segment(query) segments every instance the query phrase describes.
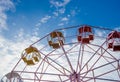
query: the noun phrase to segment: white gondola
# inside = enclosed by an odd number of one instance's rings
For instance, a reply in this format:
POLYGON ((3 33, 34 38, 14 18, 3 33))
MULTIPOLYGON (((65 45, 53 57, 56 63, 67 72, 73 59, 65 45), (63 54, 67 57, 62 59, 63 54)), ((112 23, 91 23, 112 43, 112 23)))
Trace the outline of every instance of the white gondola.
POLYGON ((23 82, 20 75, 18 73, 14 72, 11 72, 7 74, 1 79, 1 82, 23 82))

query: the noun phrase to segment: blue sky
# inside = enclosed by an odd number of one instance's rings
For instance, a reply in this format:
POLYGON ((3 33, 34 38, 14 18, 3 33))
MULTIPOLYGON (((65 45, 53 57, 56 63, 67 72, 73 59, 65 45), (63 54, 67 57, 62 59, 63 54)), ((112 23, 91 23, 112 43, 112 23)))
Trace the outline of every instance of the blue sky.
MULTIPOLYGON (((71 26, 75 25, 86 24, 98 26, 101 26, 111 28, 119 27, 120 25, 119 20, 120 22, 120 15, 119 17, 120 11, 119 0, 13 0, 12 2, 11 0, 13 7, 12 5, 11 9, 10 6, 5 6, 9 8, 3 13, 6 14, 7 18, 5 21, 6 23, 6 27, 3 27, 3 33, 6 37, 10 33, 11 36, 15 35, 13 34, 16 32, 20 29, 22 28, 23 29, 27 32, 35 32, 32 30, 38 29, 39 31, 39 35, 44 35, 42 34, 48 33, 54 30, 54 29, 71 26), (8 31, 4 30, 4 28, 8 28, 8 31), (14 30, 14 33, 13 32, 14 30)), ((8 1, 10 0, 6 0, 4 1, 8 1)), ((2 1, 4 0, 0 0, 2 1)), ((7 4, 9 5, 11 4, 7 4)))
POLYGON ((120 29, 120 4, 119 6, 120 0, 0 0, 0 51, 1 49, 0 56, 0 60, 3 61, 7 61, 0 64, 0 79, 4 74, 8 73, 17 62, 20 57, 22 50, 29 46, 29 45, 38 39, 44 36, 54 30, 60 28, 78 25, 85 24, 96 26, 100 26, 102 27, 114 29, 116 28, 120 29), (8 65, 11 68, 7 68, 8 65), (14 63, 13 61, 14 59, 14 63))

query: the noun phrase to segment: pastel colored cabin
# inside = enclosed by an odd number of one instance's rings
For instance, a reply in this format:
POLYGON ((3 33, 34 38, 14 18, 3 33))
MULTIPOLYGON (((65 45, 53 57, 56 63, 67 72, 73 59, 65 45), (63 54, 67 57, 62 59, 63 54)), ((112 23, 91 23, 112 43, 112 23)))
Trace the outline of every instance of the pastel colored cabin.
POLYGON ((14 72, 9 72, 11 73, 6 74, 1 80, 0 82, 23 82, 20 75, 18 73, 14 72))
POLYGON ((25 50, 22 54, 22 58, 24 62, 28 65, 34 65, 40 61, 41 54, 40 56, 38 49, 34 47, 31 46, 25 49, 25 50))
POLYGON ((108 42, 107 41, 108 47, 109 49, 113 49, 113 51, 120 51, 120 32, 115 31, 111 32, 110 34, 108 34, 107 40, 108 42))
POLYGON ((55 31, 51 33, 50 34, 48 41, 50 47, 51 45, 52 48, 56 49, 60 48, 61 45, 64 45, 64 37, 62 33, 57 31, 55 31))
POLYGON ((90 26, 84 25, 86 26, 81 26, 78 30, 79 34, 78 37, 78 41, 84 44, 85 44, 88 43, 86 44, 90 43, 91 40, 94 40, 94 36, 92 32, 92 28, 90 26))

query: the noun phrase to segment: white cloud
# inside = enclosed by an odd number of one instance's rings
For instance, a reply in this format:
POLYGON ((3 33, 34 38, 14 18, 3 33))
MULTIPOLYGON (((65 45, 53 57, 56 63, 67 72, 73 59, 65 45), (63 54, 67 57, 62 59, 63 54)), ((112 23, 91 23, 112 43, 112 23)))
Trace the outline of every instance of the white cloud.
POLYGON ((66 24, 68 24, 69 18, 68 16, 66 17, 61 18, 61 22, 57 25, 59 26, 62 26, 66 24))
MULTIPOLYGON (((61 0, 63 1, 55 0, 50 0, 51 5, 56 8, 56 11, 54 11, 59 13, 57 14, 61 14, 65 13, 66 7, 65 9, 66 5, 71 1, 69 0, 61 0)), ((56 14, 55 13, 55 15, 56 15, 56 14)))
POLYGON ((62 7, 67 5, 70 1, 71 0, 61 0, 63 1, 55 0, 50 0, 50 3, 56 7, 62 7))
POLYGON ((115 28, 116 31, 120 31, 120 26, 118 27, 115 28))
MULTIPOLYGON (((0 69, 1 67, 0 72, 0 79, 7 73, 11 71, 15 65, 21 57, 21 55, 22 51, 26 48, 31 44, 37 40, 38 40, 38 37, 34 35, 34 36, 25 33, 24 29, 19 29, 19 32, 17 33, 16 34, 12 39, 8 39, 4 36, 0 35, 0 51, 1 49, 0 54, 0 60, 2 63, 0 65, 0 69)), ((21 65, 20 67, 22 67, 21 65)))
POLYGON ((77 7, 76 7, 70 11, 70 15, 73 16, 77 15, 80 11, 81 10, 77 7))
MULTIPOLYGON (((50 18, 53 18, 58 17, 61 13, 61 15, 65 13, 67 4, 71 3, 70 2, 70 0, 60 0, 62 1, 58 0, 51 0, 49 1, 51 5, 50 7, 54 7, 55 9, 56 10, 52 11, 53 16, 51 15, 47 15, 40 20, 41 21, 34 26, 38 26, 36 27, 40 26, 45 23, 50 19, 53 20, 50 18)), ((64 18, 59 21, 68 21, 68 18, 64 18)), ((56 24, 59 26, 61 26, 61 24, 56 24)))
POLYGON ((39 23, 38 23, 35 25, 36 27, 41 25, 40 21, 39 23))
POLYGON ((42 18, 40 20, 35 26, 37 27, 42 25, 43 24, 48 22, 51 18, 51 16, 49 15, 47 15, 42 18))
POLYGON ((6 23, 7 18, 6 14, 2 13, 0 13, 0 29, 6 29, 7 28, 7 24, 6 23))
POLYGON ((69 13, 67 16, 68 17, 70 17, 69 13))
POLYGON ((45 23, 47 23, 51 18, 51 16, 49 15, 47 15, 42 18, 40 20, 35 26, 38 27, 45 23))
POLYGON ((51 17, 52 16, 48 16, 48 15, 44 17, 39 21, 42 23, 46 23, 51 17))
POLYGON ((14 3, 10 0, 0 0, 0 29, 7 29, 7 21, 6 23, 7 19, 7 16, 6 11, 16 8, 14 7, 14 3))
POLYGON ((59 11, 58 12, 62 14, 66 13, 65 12, 65 8, 61 8, 57 10, 59 11))
POLYGON ((64 24, 65 23, 62 23, 58 24, 58 26, 63 26, 64 24))
POLYGON ((52 13, 56 16, 58 16, 58 12, 54 12, 52 13))
POLYGON ((63 21, 67 21, 70 20, 66 17, 64 17, 60 20, 63 21))

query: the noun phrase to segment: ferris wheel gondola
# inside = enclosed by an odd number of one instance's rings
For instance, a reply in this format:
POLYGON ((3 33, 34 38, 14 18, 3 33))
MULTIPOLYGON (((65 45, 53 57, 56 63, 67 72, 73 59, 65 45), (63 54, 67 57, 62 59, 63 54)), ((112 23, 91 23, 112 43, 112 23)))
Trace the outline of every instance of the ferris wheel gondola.
POLYGON ((94 36, 92 30, 93 29, 89 26, 86 25, 82 26, 78 29, 79 34, 78 37, 78 41, 84 43, 82 44, 86 43, 90 43, 91 40, 94 40, 94 36))
POLYGON ((34 65, 40 61, 41 56, 37 48, 31 46, 27 48, 23 51, 22 56, 23 61, 28 65, 34 65))
POLYGON ((55 31, 53 32, 51 32, 49 38, 48 36, 48 40, 49 46, 50 46, 55 49, 61 48, 59 47, 62 45, 64 45, 64 37, 62 33, 63 32, 55 31))
POLYGON ((113 49, 113 51, 120 51, 120 32, 116 31, 112 31, 114 32, 109 33, 107 39, 108 43, 108 47, 109 49, 113 49))
POLYGON ((23 82, 21 77, 18 73, 14 72, 9 72, 11 73, 6 74, 1 80, 0 82, 23 82))

